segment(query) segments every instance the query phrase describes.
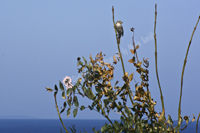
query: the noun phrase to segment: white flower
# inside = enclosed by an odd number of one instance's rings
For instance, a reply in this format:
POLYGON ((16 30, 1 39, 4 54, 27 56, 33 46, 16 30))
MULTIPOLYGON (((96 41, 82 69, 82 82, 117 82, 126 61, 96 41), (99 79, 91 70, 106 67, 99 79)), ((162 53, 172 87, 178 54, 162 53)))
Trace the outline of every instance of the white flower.
POLYGON ((73 86, 71 82, 72 81, 70 77, 66 76, 67 77, 63 78, 63 82, 67 88, 66 89, 72 88, 73 86))

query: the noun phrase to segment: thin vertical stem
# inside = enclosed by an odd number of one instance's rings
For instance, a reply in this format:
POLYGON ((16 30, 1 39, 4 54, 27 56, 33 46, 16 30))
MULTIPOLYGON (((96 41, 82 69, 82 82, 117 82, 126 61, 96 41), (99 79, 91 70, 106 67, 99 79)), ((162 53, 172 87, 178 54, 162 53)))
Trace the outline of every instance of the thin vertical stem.
POLYGON ((164 109, 164 102, 162 92, 160 83, 158 74, 157 59, 157 46, 156 31, 156 27, 157 13, 157 4, 155 4, 155 17, 154 30, 154 34, 155 48, 155 60, 156 74, 159 87, 160 92, 160 96, 162 105, 162 109, 164 109))
POLYGON ((125 70, 123 60, 122 56, 119 45, 118 43, 118 50, 119 52, 122 65, 124 76, 125 74, 125 70))
POLYGON ((64 125, 64 124, 60 115, 58 107, 57 102, 56 96, 57 92, 54 92, 54 95, 56 107, 58 115, 62 125, 65 130, 66 133, 69 133, 65 126, 64 125))
POLYGON ((187 60, 187 58, 189 50, 193 37, 195 31, 199 21, 200 17, 200 16, 199 16, 196 24, 192 33, 188 46, 185 58, 182 71, 181 80, 180 96, 179 102, 178 115, 178 121, 180 119, 181 111, 181 107, 182 93, 183 81, 183 77, 184 73, 187 60))
MULTIPOLYGON (((114 18, 114 7, 112 7, 113 21, 115 32, 118 46, 118 50, 119 52, 122 65, 124 77, 125 75, 125 70, 122 56, 120 49, 119 43, 120 45, 120 39, 117 38, 117 32, 115 23, 114 18)), ((126 89, 128 90, 128 94, 131 102, 133 106, 133 103, 134 105, 133 98, 132 100, 131 96, 130 92, 131 93, 129 85, 128 87, 128 83, 126 80, 126 89)))

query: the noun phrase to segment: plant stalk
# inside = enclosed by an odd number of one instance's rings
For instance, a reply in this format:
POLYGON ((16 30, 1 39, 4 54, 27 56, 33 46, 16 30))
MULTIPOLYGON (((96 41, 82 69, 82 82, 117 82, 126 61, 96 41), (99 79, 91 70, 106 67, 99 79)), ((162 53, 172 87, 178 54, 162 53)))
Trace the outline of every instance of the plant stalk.
POLYGON ((160 96, 162 105, 162 109, 166 109, 164 107, 164 102, 163 98, 162 91, 160 83, 158 74, 157 59, 157 46, 156 31, 156 27, 157 13, 157 4, 155 4, 155 17, 154 30, 154 34, 155 48, 155 60, 156 74, 159 87, 160 92, 160 96))
MULTIPOLYGON (((113 21, 115 32, 118 46, 118 50, 119 52, 122 65, 123 71, 124 77, 125 75, 125 70, 122 56, 119 45, 120 43, 120 39, 117 38, 117 32, 114 19, 114 7, 112 7, 113 21)), ((131 99, 131 95, 130 92, 131 94, 130 87, 128 85, 128 81, 124 81, 126 82, 126 88, 128 91, 128 93, 130 100, 133 106, 134 103, 132 97, 131 99)))
POLYGON ((65 126, 64 125, 64 124, 60 115, 60 114, 57 103, 56 94, 58 92, 54 92, 54 95, 56 107, 58 115, 62 125, 65 130, 66 133, 69 133, 65 126))
POLYGON ((200 17, 200 16, 199 16, 196 24, 192 33, 188 46, 185 58, 182 71, 181 80, 180 96, 179 102, 178 115, 178 121, 180 119, 181 115, 181 105, 182 95, 183 81, 183 77, 184 73, 187 60, 187 58, 189 50, 193 37, 195 31, 197 27, 200 17))

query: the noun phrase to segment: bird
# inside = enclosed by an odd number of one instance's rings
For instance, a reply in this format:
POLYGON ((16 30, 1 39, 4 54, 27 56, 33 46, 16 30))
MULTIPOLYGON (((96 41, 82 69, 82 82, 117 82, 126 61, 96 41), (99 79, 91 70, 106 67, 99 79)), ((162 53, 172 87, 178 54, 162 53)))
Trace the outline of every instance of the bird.
POLYGON ((123 36, 124 33, 122 24, 123 22, 119 20, 119 21, 116 22, 116 29, 118 33, 118 39, 122 38, 120 37, 123 36))

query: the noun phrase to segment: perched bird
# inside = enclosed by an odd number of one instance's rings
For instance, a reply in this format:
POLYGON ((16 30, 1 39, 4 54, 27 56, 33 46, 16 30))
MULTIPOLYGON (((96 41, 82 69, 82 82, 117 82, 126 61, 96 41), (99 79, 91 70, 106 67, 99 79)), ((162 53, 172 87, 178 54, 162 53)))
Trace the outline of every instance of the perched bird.
POLYGON ((123 32, 124 34, 122 23, 124 22, 120 21, 117 21, 116 24, 116 29, 118 33, 118 37, 120 40, 121 36, 123 36, 123 32))

